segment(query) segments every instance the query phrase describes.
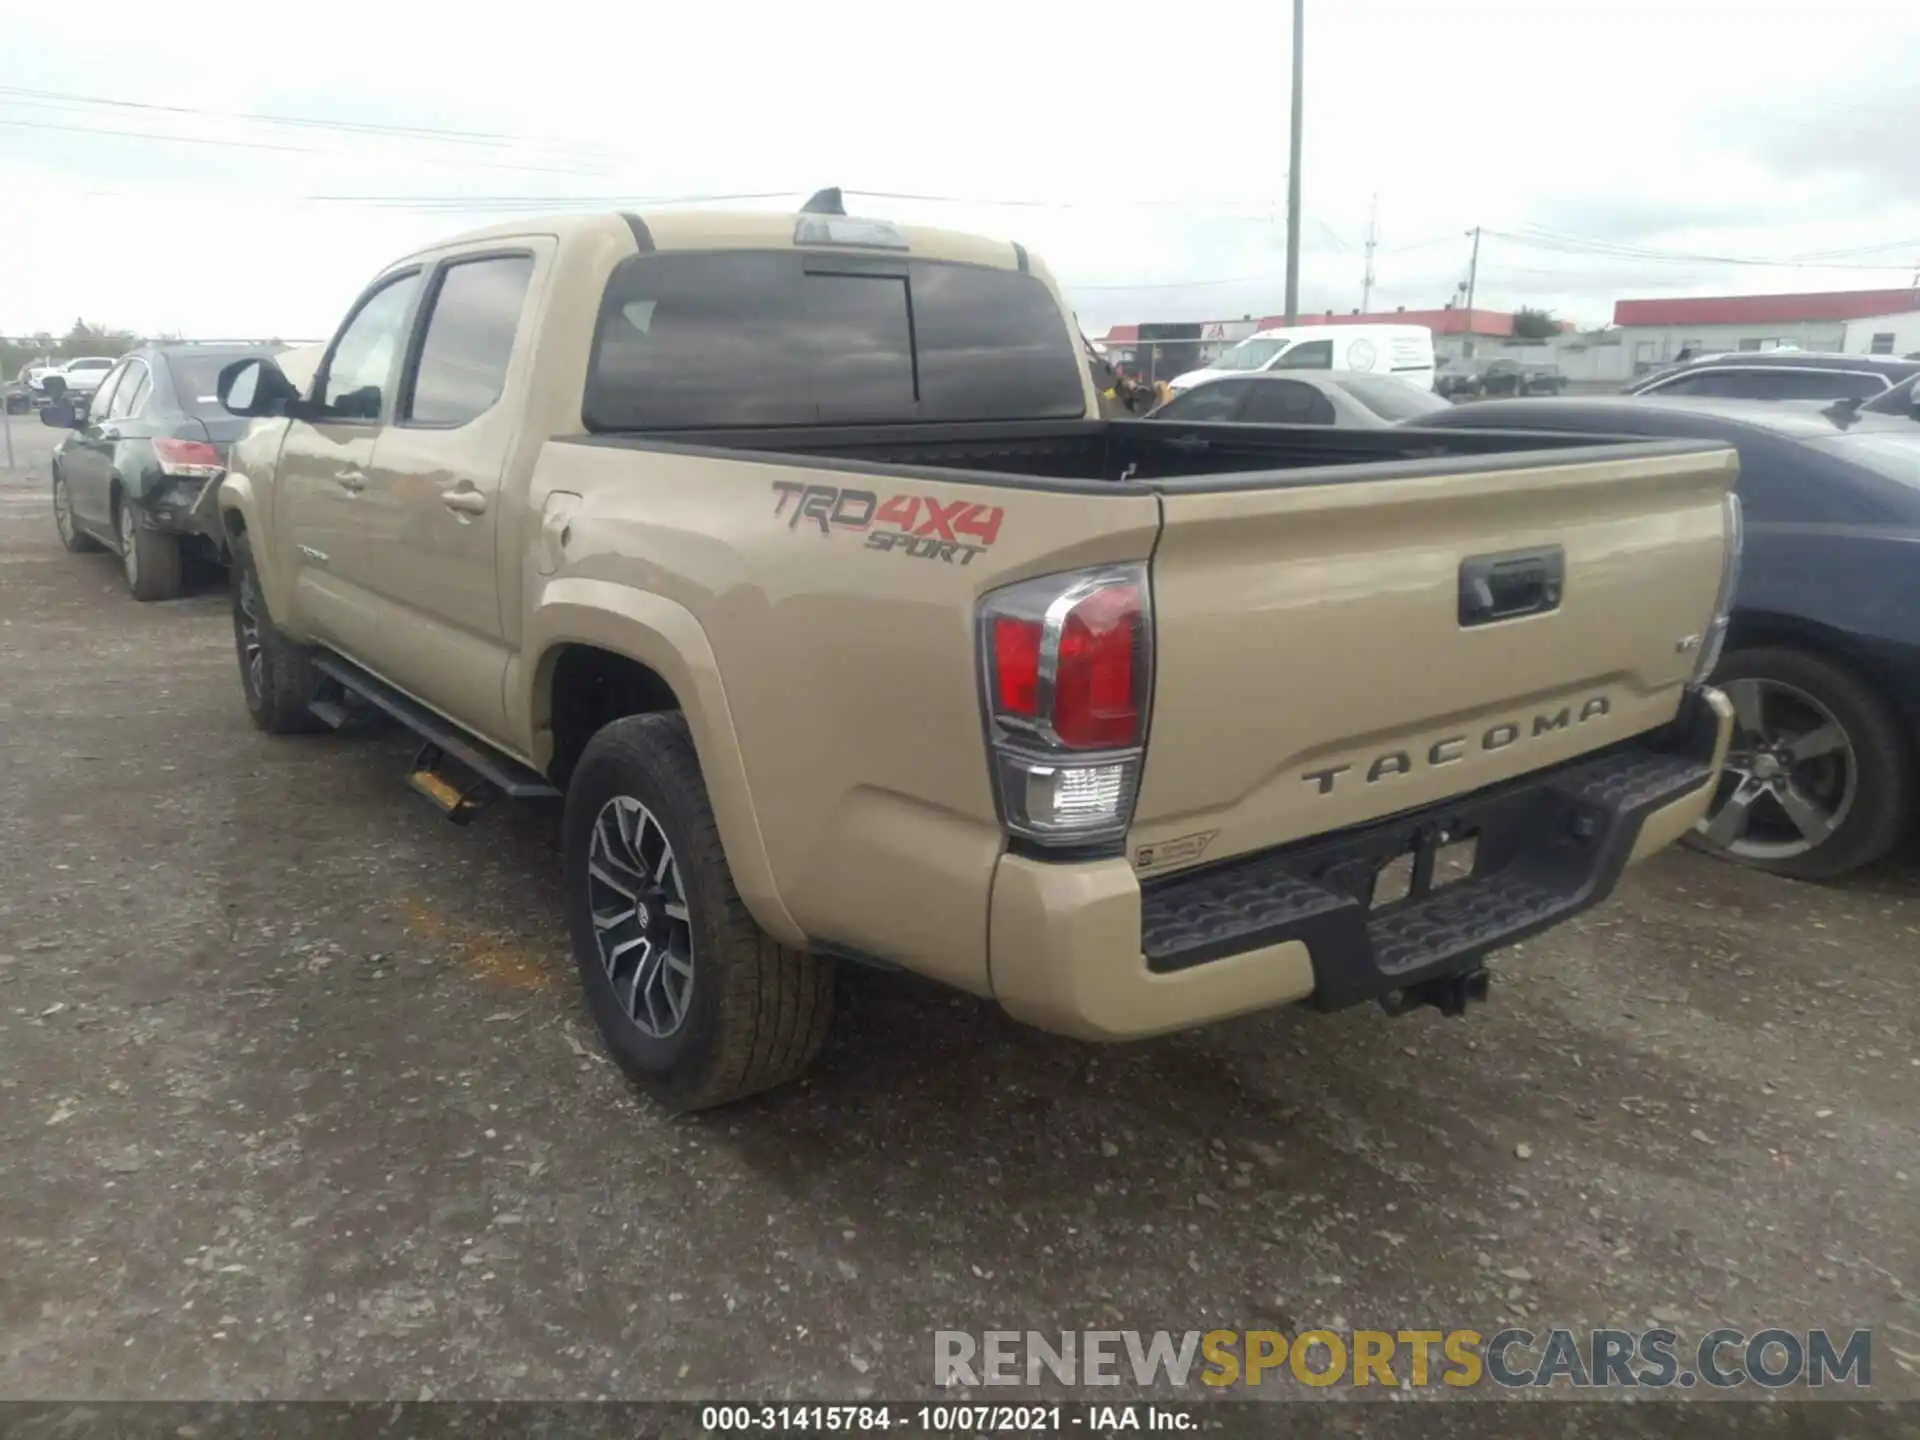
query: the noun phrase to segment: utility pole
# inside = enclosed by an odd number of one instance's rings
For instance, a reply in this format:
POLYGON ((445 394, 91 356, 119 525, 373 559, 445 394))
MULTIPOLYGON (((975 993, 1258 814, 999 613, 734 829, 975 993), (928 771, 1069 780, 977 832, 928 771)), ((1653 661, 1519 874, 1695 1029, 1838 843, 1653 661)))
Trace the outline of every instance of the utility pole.
POLYGON ((1370 213, 1369 227, 1365 248, 1365 263, 1361 311, 1363 315, 1370 313, 1370 295, 1375 282, 1374 260, 1377 247, 1378 194, 1373 197, 1370 213))
POLYGON ((1291 327, 1298 321, 1300 232, 1301 226, 1301 165, 1303 109, 1303 70, 1304 0, 1293 0, 1291 132, 1288 184, 1287 245, 1285 292, 1285 323, 1291 327))
POLYGON ((1463 357, 1473 358, 1472 321, 1475 289, 1477 280, 1477 266, 1482 228, 1477 226, 1468 233, 1473 241, 1467 285, 1466 310, 1463 333, 1463 357))

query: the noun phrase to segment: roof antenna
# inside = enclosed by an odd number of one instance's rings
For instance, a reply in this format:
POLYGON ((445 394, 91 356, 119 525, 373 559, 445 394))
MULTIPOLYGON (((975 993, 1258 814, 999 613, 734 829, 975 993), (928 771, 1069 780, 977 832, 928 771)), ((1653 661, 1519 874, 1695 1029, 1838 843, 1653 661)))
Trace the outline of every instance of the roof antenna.
POLYGON ((801 208, 800 213, 807 214, 846 215, 842 193, 838 187, 829 187, 815 192, 801 208))

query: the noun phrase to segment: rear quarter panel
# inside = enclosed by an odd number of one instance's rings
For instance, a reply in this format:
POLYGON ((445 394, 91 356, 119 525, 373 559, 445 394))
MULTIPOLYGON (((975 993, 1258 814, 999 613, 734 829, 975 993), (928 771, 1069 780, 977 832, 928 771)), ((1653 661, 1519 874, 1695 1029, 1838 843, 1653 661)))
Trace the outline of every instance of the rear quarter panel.
POLYGON ((1920 528, 1750 522, 1730 646, 1785 643, 1811 647, 1843 656, 1883 692, 1918 734, 1920 730, 1920 528))
MULTIPOLYGON (((579 495, 562 566, 551 578, 526 570, 529 675, 538 675, 539 652, 571 636, 562 608, 583 583, 649 594, 692 619, 712 656, 710 681, 687 676, 695 695, 682 694, 730 857, 762 851, 779 907, 754 907, 762 926, 797 937, 884 957, 974 992, 986 994, 988 898, 994 866, 1004 844, 991 793, 982 725, 975 631, 976 603, 989 588, 1041 573, 1149 557, 1159 519, 1153 495, 1106 490, 1076 493, 971 482, 962 473, 929 479, 877 478, 780 459, 751 460, 564 440, 547 445, 535 470, 531 506, 536 515, 552 491, 579 495), (992 540, 956 529, 973 554, 943 553, 931 503, 953 524, 969 513, 977 530, 1001 511, 992 540), (877 537, 902 534, 894 515, 935 532, 914 549, 877 537)), ((670 642, 634 622, 628 653, 670 642)), ((552 746, 532 714, 536 755, 552 746)))

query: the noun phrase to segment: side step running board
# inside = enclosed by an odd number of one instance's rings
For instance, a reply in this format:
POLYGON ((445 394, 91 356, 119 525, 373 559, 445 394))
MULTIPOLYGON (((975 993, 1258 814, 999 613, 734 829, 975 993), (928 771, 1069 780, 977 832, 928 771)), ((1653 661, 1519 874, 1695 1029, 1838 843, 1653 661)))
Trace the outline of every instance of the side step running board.
POLYGON ((322 652, 313 659, 314 669, 415 732, 425 743, 414 770, 414 787, 430 798, 452 818, 461 819, 471 812, 475 791, 448 781, 441 772, 444 760, 455 760, 510 799, 558 798, 561 793, 534 769, 455 728, 451 723, 359 667, 334 654, 322 652), (422 775, 429 776, 431 788, 420 780, 422 775))
POLYGON ((448 774, 445 769, 446 757, 439 744, 429 741, 422 745, 409 776, 409 785, 431 803, 451 822, 461 825, 468 823, 486 798, 491 783, 471 772, 448 774))

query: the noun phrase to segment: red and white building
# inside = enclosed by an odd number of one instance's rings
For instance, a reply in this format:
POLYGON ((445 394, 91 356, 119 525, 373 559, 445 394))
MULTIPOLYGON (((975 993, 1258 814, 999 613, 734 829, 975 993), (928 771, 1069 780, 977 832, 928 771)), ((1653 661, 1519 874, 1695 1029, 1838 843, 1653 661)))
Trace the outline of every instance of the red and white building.
POLYGON ((1682 352, 1705 353, 1769 350, 1790 347, 1813 351, 1903 354, 1920 346, 1920 288, 1765 295, 1620 300, 1615 304, 1614 318, 1632 374, 1638 375, 1674 361, 1682 352))

